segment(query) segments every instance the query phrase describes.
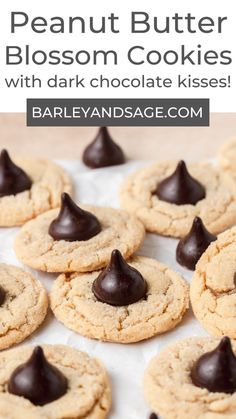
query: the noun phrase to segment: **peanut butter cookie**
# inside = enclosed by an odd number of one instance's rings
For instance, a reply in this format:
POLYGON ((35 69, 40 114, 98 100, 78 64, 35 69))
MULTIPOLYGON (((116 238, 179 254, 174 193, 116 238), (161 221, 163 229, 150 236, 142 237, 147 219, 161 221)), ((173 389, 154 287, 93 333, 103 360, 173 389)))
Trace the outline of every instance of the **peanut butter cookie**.
MULTIPOLYGON (((193 164, 188 166, 189 173, 194 179, 199 184, 205 189, 205 197, 198 194, 200 199, 194 204, 176 204, 159 198, 156 192, 158 185, 165 179, 172 175, 177 165, 177 162, 166 161, 154 164, 150 167, 142 169, 130 175, 124 183, 121 189, 120 198, 122 207, 132 213, 136 214, 138 218, 142 221, 147 231, 156 233, 167 236, 178 237, 184 237, 190 229, 194 218, 197 216, 201 218, 206 227, 211 233, 216 234, 233 225, 236 221, 236 188, 235 183, 231 177, 220 171, 209 163, 193 164)), ((173 184, 168 192, 173 194, 173 184)))

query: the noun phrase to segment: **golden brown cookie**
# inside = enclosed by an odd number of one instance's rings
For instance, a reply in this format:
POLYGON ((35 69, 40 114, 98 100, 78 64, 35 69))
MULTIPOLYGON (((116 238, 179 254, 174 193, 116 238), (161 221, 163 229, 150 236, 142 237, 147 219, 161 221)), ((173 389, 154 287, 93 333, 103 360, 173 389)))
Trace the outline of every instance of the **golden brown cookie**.
POLYGON ((128 262, 131 266, 139 271, 147 283, 147 291, 146 298, 127 306, 114 306, 98 301, 92 291, 92 285, 95 278, 99 275, 100 271, 82 274, 76 273, 60 275, 54 283, 50 296, 51 307, 58 320, 73 330, 85 336, 105 341, 110 341, 122 343, 126 343, 135 342, 146 339, 174 328, 180 322, 188 307, 189 301, 188 285, 181 277, 166 266, 153 259, 138 256, 131 258, 128 262))
POLYGON ((0 198, 0 226, 4 227, 11 226, 21 225, 40 214, 53 208, 59 207, 61 198, 61 193, 66 192, 70 193, 72 189, 70 178, 62 168, 52 162, 42 159, 37 159, 33 158, 29 159, 14 158, 14 162, 26 172, 32 182, 32 185, 30 189, 13 195, 4 196, 0 198))
MULTIPOLYGON (((146 399, 152 408, 156 413, 160 414, 162 419, 232 419, 236 417, 236 393, 230 394, 209 391, 205 388, 200 388, 193 384, 190 374, 193 364, 205 353, 213 350, 219 342, 218 339, 210 338, 189 338, 184 340, 177 342, 162 350, 160 354, 153 358, 150 362, 145 372, 144 381, 144 391, 146 399)), ((236 346, 233 342, 233 349, 236 353, 236 346)))
POLYGON ((3 412, 8 412, 6 418, 13 419, 27 418, 38 419, 63 419, 67 418, 82 419, 102 419, 106 418, 111 404, 111 393, 107 375, 105 369, 99 361, 91 358, 85 353, 64 345, 43 345, 43 350, 48 361, 60 370, 63 375, 67 378, 68 384, 68 390, 63 396, 52 402, 39 406, 35 406, 28 400, 18 396, 9 393, 7 389, 7 384, 12 373, 19 365, 27 361, 32 353, 33 347, 22 347, 6 351, 0 353, 0 406, 3 412))
POLYGON ((210 245, 200 259, 196 267, 191 283, 190 291, 192 307, 195 315, 207 331, 216 336, 220 336, 227 335, 236 340, 236 285, 235 281, 236 275, 236 226, 217 236, 219 238, 210 245))

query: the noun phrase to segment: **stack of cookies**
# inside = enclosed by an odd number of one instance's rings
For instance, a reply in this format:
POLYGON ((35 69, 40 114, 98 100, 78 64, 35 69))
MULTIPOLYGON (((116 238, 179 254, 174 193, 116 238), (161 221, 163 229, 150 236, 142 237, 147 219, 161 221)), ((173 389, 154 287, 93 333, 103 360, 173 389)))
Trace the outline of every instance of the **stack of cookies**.
MULTIPOLYGON (((45 319, 49 305, 56 318, 68 328, 88 338, 124 344, 142 341, 175 328, 181 321, 189 306, 189 286, 181 275, 155 259, 136 255, 145 238, 145 231, 179 239, 176 251, 176 259, 180 265, 194 272, 190 287, 190 298, 195 316, 211 335, 224 337, 220 342, 214 338, 190 338, 176 343, 163 351, 149 363, 144 378, 144 393, 153 411, 152 419, 159 413, 163 419, 176 419, 236 417, 236 346, 229 341, 236 338, 236 302, 235 295, 236 281, 236 227, 232 227, 236 222, 236 172, 231 164, 226 164, 228 150, 226 146, 221 152, 221 168, 209 163, 187 164, 183 162, 159 162, 129 175, 121 187, 120 196, 121 209, 91 205, 79 205, 74 200, 71 180, 62 168, 45 160, 11 158, 5 149, 0 156, 0 226, 5 227, 22 225, 14 239, 14 251, 20 262, 32 269, 56 275, 49 296, 40 281, 27 271, 11 265, 1 264, 0 301, 0 349, 5 349, 22 341, 36 330, 45 319)), ((82 352, 65 345, 44 345, 33 347, 24 346, 0 352, 0 419, 36 418, 57 419, 69 418, 98 419, 107 418, 111 404, 111 391, 106 371, 101 362, 82 352)), ((84 151, 83 162, 92 169, 123 164, 125 159, 124 153, 111 137, 107 129, 102 127, 94 140, 84 151)))

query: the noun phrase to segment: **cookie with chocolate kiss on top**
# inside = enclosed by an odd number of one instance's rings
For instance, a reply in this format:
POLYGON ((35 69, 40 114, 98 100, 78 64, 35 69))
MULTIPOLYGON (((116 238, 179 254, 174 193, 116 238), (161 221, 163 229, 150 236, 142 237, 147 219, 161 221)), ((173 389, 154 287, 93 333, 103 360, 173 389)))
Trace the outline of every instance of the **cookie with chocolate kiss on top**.
POLYGON ((236 415, 236 406, 235 402, 236 388, 236 346, 235 342, 226 337, 219 339, 207 337, 195 337, 178 341, 165 348, 150 361, 144 373, 144 392, 147 402, 154 411, 159 413, 161 417, 166 418, 186 419, 195 418, 215 418, 219 417, 230 419, 236 415))
POLYGON ((54 283, 50 295, 51 308, 54 314, 64 325, 82 335, 99 340, 123 343, 137 342, 165 332, 173 328, 180 323, 188 307, 189 301, 188 286, 181 276, 156 260, 140 256, 134 256, 126 262, 116 248, 112 253, 110 261, 104 270, 99 270, 89 273, 81 273, 61 274, 54 283))
POLYGON ((0 367, 1 371, 0 384, 0 418, 5 413, 7 418, 16 419, 24 418, 29 419, 46 419, 51 418, 60 419, 69 418, 102 419, 107 418, 111 403, 111 391, 107 373, 101 362, 90 357, 85 353, 64 345, 42 345, 41 347, 25 346, 6 351, 0 352, 0 367))
POLYGON ((0 227, 7 227, 21 225, 34 218, 38 215, 44 212, 59 206, 62 191, 71 193, 72 189, 71 180, 65 171, 56 164, 44 159, 25 157, 21 158, 16 156, 11 157, 6 150, 2 150, 0 157, 0 227))
POLYGON ((126 258, 133 254, 140 246, 144 238, 145 231, 143 226, 137 218, 123 210, 106 207, 102 207, 85 205, 78 206, 68 194, 62 194, 61 207, 60 209, 49 211, 25 224, 18 233, 15 240, 14 248, 18 258, 27 265, 33 268, 49 272, 87 272, 102 268, 108 263, 114 245, 122 254, 126 258))
POLYGON ((236 184, 231 177, 209 163, 201 163, 187 164, 182 161, 178 162, 174 161, 158 162, 147 168, 141 169, 130 175, 125 180, 121 188, 120 195, 121 207, 134 214, 139 218, 144 225, 147 231, 167 236, 182 238, 188 234, 193 220, 196 216, 201 218, 206 228, 214 235, 219 233, 236 223, 236 184))

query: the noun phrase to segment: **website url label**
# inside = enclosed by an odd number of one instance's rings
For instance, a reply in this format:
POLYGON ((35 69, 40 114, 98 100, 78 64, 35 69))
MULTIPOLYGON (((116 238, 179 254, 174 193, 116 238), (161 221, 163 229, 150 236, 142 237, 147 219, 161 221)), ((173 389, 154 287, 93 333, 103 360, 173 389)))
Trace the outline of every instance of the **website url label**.
POLYGON ((27 126, 99 126, 103 125, 118 126, 209 126, 209 99, 27 99, 27 126))

